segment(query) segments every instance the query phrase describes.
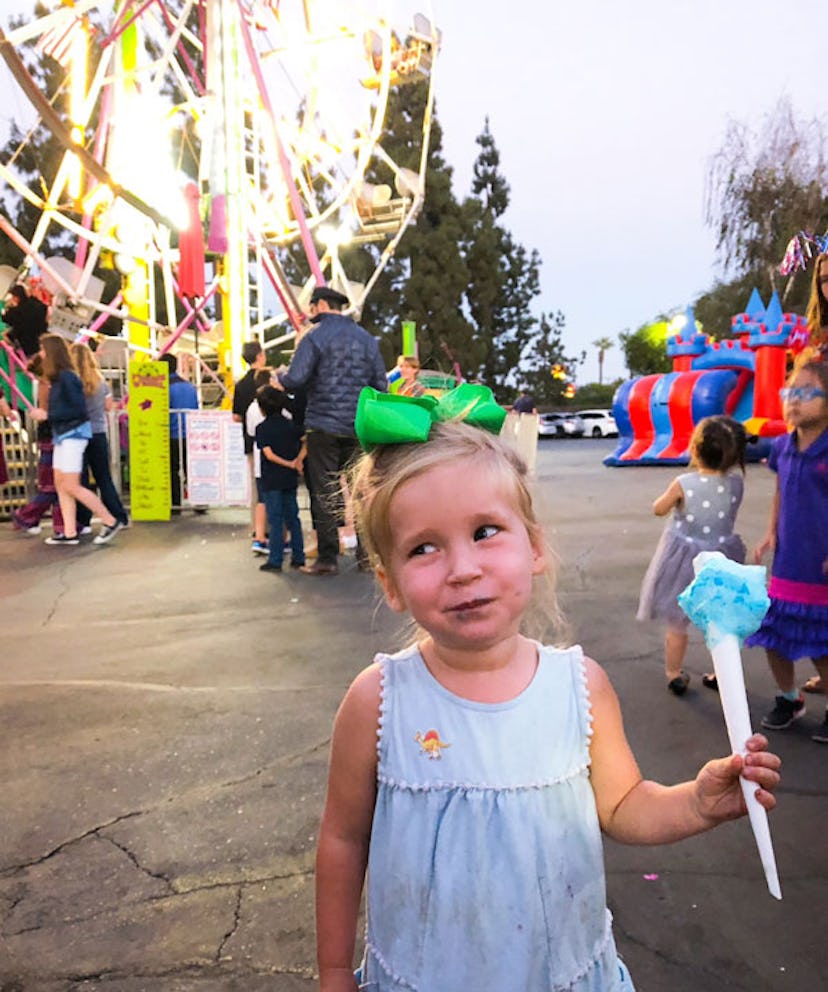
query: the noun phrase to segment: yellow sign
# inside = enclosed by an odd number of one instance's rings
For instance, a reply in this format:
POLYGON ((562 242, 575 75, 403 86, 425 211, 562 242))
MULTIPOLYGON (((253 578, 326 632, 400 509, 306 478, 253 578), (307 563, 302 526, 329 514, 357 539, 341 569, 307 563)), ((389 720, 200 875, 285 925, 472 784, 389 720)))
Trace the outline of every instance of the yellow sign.
POLYGON ((169 520, 171 515, 168 366, 164 363, 138 359, 129 362, 129 453, 131 516, 136 520, 169 520))

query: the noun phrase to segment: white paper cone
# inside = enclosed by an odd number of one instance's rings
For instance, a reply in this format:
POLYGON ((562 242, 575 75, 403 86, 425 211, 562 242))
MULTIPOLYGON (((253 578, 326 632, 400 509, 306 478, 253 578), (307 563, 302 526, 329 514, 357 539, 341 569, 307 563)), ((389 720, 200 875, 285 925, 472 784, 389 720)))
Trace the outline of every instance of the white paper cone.
MULTIPOLYGON (((711 651, 729 739, 732 752, 744 755, 746 742, 752 733, 738 639, 733 634, 723 634, 711 651)), ((742 777, 740 781, 754 835, 770 893, 777 899, 782 898, 766 810, 759 803, 755 796, 756 784, 742 777)))

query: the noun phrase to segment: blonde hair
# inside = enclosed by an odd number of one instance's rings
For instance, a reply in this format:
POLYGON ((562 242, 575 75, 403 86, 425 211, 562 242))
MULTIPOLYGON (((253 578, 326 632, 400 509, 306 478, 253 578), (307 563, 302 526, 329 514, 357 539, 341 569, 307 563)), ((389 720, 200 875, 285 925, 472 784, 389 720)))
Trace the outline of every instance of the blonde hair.
POLYGON ((70 352, 78 375, 82 382, 84 395, 91 396, 97 391, 104 379, 96 358, 89 346, 81 342, 73 342, 70 347, 70 352))
POLYGON ((820 279, 821 272, 824 266, 825 273, 828 277, 828 253, 822 253, 815 258, 810 296, 806 312, 806 319, 810 335, 810 344, 817 345, 824 343, 824 328, 828 327, 828 293, 823 294, 820 279))
POLYGON ((397 364, 399 365, 406 364, 415 369, 419 370, 421 366, 419 359, 415 356, 399 355, 397 364))
POLYGON ((352 470, 350 480, 351 497, 357 531, 373 563, 388 573, 394 538, 390 522, 392 501, 402 485, 436 467, 448 464, 456 465, 462 460, 474 459, 476 464, 484 463, 490 471, 493 482, 511 494, 514 508, 525 526, 532 545, 543 550, 547 561, 543 594, 534 596, 535 601, 527 617, 527 632, 543 637, 550 627, 560 636, 566 625, 555 595, 555 554, 548 545, 534 509, 526 465, 516 452, 499 438, 484 430, 461 422, 447 422, 433 424, 428 442, 382 446, 361 457, 352 470))

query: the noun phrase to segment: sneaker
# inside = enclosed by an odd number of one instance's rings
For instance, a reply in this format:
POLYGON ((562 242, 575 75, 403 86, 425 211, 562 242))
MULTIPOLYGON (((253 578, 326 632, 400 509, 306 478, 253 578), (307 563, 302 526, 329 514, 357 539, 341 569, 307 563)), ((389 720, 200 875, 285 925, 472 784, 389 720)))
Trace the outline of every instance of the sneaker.
POLYGON ((282 567, 278 565, 271 564, 270 562, 266 562, 259 566, 259 570, 265 572, 275 572, 279 573, 282 572, 282 567))
POLYGON ((104 525, 93 540, 93 544, 100 545, 108 543, 123 527, 123 523, 117 520, 110 526, 104 525))
POLYGON ((69 537, 64 534, 55 534, 45 540, 44 544, 55 546, 76 546, 79 544, 79 540, 78 536, 69 537))
POLYGON ((87 536, 92 534, 92 527, 88 525, 80 528, 79 533, 80 536, 87 536))
POLYGON ((775 705, 772 711, 762 718, 761 726, 767 729, 776 730, 785 730, 797 719, 804 715, 806 708, 804 698, 800 697, 797 701, 792 701, 781 695, 776 695, 775 700, 775 705))
POLYGON ((683 672, 680 675, 668 682, 668 690, 678 696, 682 696, 686 693, 690 680, 690 676, 683 672))
POLYGON ((269 553, 269 545, 267 541, 262 541, 254 540, 251 546, 251 550, 254 554, 265 555, 269 553))
POLYGON ((35 536, 40 534, 42 529, 40 524, 28 525, 19 515, 17 511, 15 511, 12 516, 12 521, 14 529, 25 532, 28 535, 35 536))
POLYGON ((828 710, 826 710, 825 717, 822 724, 812 735, 812 740, 816 742, 828 744, 828 710))

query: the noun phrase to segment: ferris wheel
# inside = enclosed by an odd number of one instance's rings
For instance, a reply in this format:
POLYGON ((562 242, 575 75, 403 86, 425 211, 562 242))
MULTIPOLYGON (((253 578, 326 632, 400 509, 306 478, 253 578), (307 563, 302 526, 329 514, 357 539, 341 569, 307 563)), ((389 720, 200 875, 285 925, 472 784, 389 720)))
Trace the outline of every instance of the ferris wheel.
POLYGON ((53 319, 67 330, 93 329, 111 314, 121 318, 130 343, 151 352, 164 350, 196 330, 208 331, 211 299, 220 298, 222 349, 229 371, 238 372, 241 343, 254 334, 268 346, 286 341, 300 328, 303 308, 314 286, 329 283, 347 295, 356 313, 422 204, 439 33, 428 16, 414 12, 402 28, 380 0, 346 4, 330 0, 55 0, 50 12, 0 33, 0 53, 17 87, 64 148, 57 175, 30 188, 15 171, 14 160, 0 163, 0 178, 41 212, 35 231, 27 239, 0 213, 0 230, 13 240, 53 294, 53 319), (381 145, 390 91, 401 84, 426 86, 418 161, 398 164, 381 145), (371 276, 352 282, 339 256, 342 244, 377 242, 371 276), (121 293, 106 301, 96 271, 105 259, 122 274, 121 293), (73 260, 43 258, 44 245, 57 226, 74 249, 73 260), (53 91, 42 92, 30 71, 32 58, 48 60, 53 91), (173 327, 159 325, 155 274, 160 273, 165 314, 183 314, 173 327))

